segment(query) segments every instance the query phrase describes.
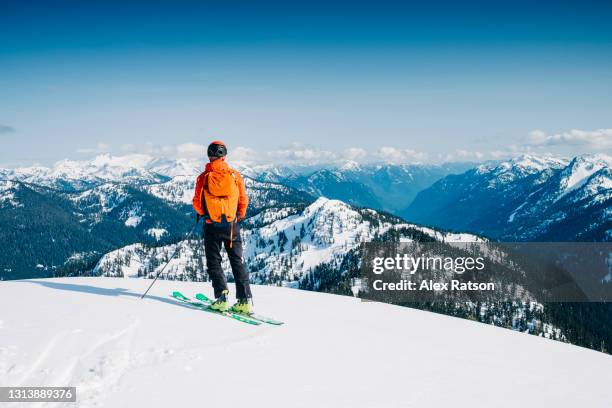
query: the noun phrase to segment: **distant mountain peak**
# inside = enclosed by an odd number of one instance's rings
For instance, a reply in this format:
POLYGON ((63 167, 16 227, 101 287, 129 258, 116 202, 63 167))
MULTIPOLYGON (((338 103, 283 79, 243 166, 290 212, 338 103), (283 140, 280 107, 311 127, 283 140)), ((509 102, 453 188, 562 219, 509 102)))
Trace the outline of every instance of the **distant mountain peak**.
POLYGON ((567 165, 569 160, 563 158, 551 156, 541 156, 530 154, 522 154, 513 158, 504 161, 489 163, 478 166, 475 170, 476 174, 483 175, 489 174, 495 176, 495 180, 491 180, 493 184, 502 183, 506 183, 538 173, 542 172, 548 169, 561 169, 567 165))
POLYGON ((559 168, 567 165, 568 161, 567 159, 550 156, 541 156, 530 154, 523 154, 512 159, 508 162, 514 167, 518 167, 532 169, 537 171, 541 171, 550 168, 559 168))
MULTIPOLYGON (((560 190, 557 200, 582 187, 588 183, 592 176, 604 169, 610 169, 612 166, 612 157, 605 154, 589 154, 575 157, 561 173, 560 190)), ((608 177, 602 175, 600 183, 604 189, 609 189, 611 182, 609 178, 609 170, 608 177)), ((591 184, 590 189, 597 188, 591 184)))
POLYGON ((332 210, 340 208, 349 208, 351 207, 342 201, 335 199, 330 199, 326 197, 321 196, 316 199, 313 203, 306 207, 305 213, 312 213, 321 210, 332 210))
POLYGON ((577 156, 568 164, 571 166, 575 164, 583 163, 589 163, 598 166, 603 167, 607 166, 608 167, 612 167, 612 156, 604 153, 595 153, 591 154, 586 154, 577 156))
POLYGON ((339 170, 344 171, 357 171, 361 170, 361 167, 359 163, 355 161, 351 160, 348 160, 342 164, 339 168, 339 170))

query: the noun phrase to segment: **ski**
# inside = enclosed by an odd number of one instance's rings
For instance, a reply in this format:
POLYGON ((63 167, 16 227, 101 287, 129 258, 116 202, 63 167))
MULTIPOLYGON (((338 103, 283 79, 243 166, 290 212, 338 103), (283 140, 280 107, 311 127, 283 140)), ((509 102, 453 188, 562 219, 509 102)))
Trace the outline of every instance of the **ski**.
MULTIPOLYGON (((246 317, 265 323, 273 325, 281 325, 285 322, 280 321, 264 316, 254 313, 246 314, 231 312, 237 315, 246 317)), ((212 304, 212 300, 203 294, 197 293, 195 297, 200 301, 208 305, 212 304)))
POLYGON ((216 314, 228 317, 248 324, 255 325, 259 325, 263 323, 255 319, 249 318, 248 316, 235 313, 228 311, 219 311, 215 310, 210 307, 210 303, 204 303, 195 301, 183 295, 179 291, 174 291, 171 296, 175 299, 199 308, 205 311, 216 314))

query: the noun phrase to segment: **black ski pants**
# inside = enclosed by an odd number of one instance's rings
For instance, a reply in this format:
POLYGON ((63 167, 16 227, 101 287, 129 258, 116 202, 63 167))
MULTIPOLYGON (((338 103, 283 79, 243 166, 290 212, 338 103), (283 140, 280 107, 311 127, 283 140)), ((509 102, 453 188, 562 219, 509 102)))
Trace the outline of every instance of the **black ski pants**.
POLYGON ((226 277, 221 265, 222 259, 221 253, 222 247, 225 247, 230 263, 236 286, 236 298, 252 298, 249 282, 249 274, 245 267, 242 257, 243 250, 239 224, 223 223, 225 224, 210 223, 205 225, 205 235, 204 240, 207 269, 208 273, 213 285, 215 298, 218 298, 227 287, 227 282, 226 277))

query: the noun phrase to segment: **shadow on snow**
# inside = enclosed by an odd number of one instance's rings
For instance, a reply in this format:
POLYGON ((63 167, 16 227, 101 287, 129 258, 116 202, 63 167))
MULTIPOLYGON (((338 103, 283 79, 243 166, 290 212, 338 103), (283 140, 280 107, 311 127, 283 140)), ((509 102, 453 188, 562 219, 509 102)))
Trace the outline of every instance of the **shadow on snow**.
MULTIPOLYGON (((53 282, 42 280, 22 280, 18 282, 31 283, 53 289, 85 293, 102 296, 140 298, 142 294, 130 292, 128 289, 122 288, 105 288, 88 285, 84 285, 71 283, 65 283, 53 282)), ((177 306, 192 309, 197 309, 197 307, 184 303, 172 300, 173 299, 148 294, 143 300, 152 300, 177 306)))

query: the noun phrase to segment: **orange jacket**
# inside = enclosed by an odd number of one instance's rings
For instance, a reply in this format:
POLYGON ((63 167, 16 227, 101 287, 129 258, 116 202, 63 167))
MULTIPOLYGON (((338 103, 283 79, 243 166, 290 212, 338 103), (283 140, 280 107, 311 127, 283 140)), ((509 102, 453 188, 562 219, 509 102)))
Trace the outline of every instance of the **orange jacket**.
POLYGON ((240 173, 236 170, 230 168, 223 158, 222 158, 206 164, 205 171, 200 174, 197 179, 193 200, 192 201, 193 207, 199 215, 204 216, 205 214, 205 210, 204 205, 207 174, 211 172, 231 172, 236 182, 238 188, 238 192, 236 213, 238 218, 240 219, 245 217, 248 205, 248 198, 243 180, 240 173))

